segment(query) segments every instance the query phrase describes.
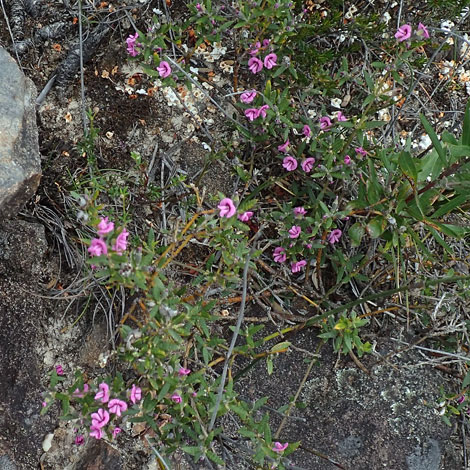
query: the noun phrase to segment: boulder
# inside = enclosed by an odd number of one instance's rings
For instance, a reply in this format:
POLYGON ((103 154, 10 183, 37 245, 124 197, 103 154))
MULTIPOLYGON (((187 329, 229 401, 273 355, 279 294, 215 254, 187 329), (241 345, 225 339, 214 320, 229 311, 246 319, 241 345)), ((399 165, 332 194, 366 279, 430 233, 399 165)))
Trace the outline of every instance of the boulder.
POLYGON ((24 75, 14 60, 1 46, 0 49, 0 107, 2 111, 0 115, 0 220, 13 217, 36 191, 41 177, 41 170, 35 107, 36 89, 32 81, 24 75))

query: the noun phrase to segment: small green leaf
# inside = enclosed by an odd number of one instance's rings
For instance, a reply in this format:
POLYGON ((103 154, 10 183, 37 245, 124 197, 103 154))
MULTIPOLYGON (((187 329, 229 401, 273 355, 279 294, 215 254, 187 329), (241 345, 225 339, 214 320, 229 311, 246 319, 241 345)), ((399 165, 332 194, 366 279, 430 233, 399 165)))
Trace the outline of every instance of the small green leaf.
POLYGON ((470 101, 469 99, 466 106, 464 119, 462 137, 462 144, 468 146, 470 146, 470 101))
POLYGON ((416 183, 418 176, 418 174, 414 160, 410 153, 406 152, 401 152, 398 159, 398 163, 401 169, 406 176, 410 178, 416 183))
POLYGON ((370 237, 374 239, 380 237, 385 230, 386 226, 387 226, 387 222, 385 218, 381 216, 378 216, 374 218, 367 224, 366 228, 368 233, 370 237))
POLYGON ((436 151, 437 151, 439 158, 444 166, 446 165, 446 155, 445 151, 440 142, 434 130, 423 114, 420 113, 420 118, 424 128, 426 132, 430 138, 436 151))

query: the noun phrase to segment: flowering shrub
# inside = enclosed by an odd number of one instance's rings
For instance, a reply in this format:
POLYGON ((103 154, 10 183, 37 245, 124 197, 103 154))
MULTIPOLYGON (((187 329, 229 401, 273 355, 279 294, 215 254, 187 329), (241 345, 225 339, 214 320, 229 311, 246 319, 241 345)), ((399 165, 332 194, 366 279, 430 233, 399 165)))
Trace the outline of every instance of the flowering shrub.
MULTIPOLYGON (((200 202, 172 243, 162 247, 151 229, 145 242, 135 237, 130 244, 127 226, 99 216, 97 207, 91 207, 89 219, 97 235, 88 242, 89 263, 96 279, 108 287, 127 287, 138 299, 121 323, 117 359, 127 366, 126 373, 85 381, 80 373, 68 389, 55 390, 65 383, 58 370, 52 373, 51 394, 62 402, 64 415, 81 423, 77 443, 83 443, 83 436, 114 439, 135 422, 143 422, 159 437, 154 443, 167 455, 180 448, 197 459, 206 458, 223 465, 212 441, 223 430, 213 426, 216 418, 231 411, 241 423, 240 436, 250 440, 253 462, 273 468, 285 469, 286 458, 299 444, 272 442, 268 415, 256 413, 266 402, 246 403, 236 393, 232 377, 226 380, 212 369, 227 352, 226 340, 210 332, 215 302, 200 298, 212 288, 222 297, 240 284, 242 273, 255 267, 251 260, 263 256, 292 279, 321 283, 323 277, 331 278, 320 303, 330 308, 330 294, 354 279, 370 281, 360 270, 371 260, 367 250, 371 240, 377 241, 376 251, 387 260, 414 245, 419 260, 432 256, 421 241, 423 230, 446 251, 452 251, 444 237, 460 237, 468 231, 442 219, 470 197, 464 186, 447 187, 448 180, 465 164, 470 146, 470 110, 465 113, 464 130, 460 141, 448 132, 439 139, 424 115, 420 120, 434 147, 423 156, 412 155, 410 142, 381 143, 374 131, 387 123, 376 118, 380 110, 397 105, 394 83, 404 87, 403 71, 414 59, 417 50, 430 36, 426 25, 403 25, 384 42, 387 52, 360 73, 344 59, 331 77, 322 69, 319 54, 307 54, 304 38, 316 27, 314 15, 288 1, 239 2, 232 8, 206 0, 190 5, 191 17, 180 25, 161 22, 156 15, 148 33, 137 31, 126 40, 129 57, 141 62, 143 69, 163 87, 202 87, 190 59, 204 48, 220 49, 223 41, 236 41, 237 61, 234 73, 234 92, 227 95, 238 114, 228 117, 241 142, 216 149, 215 153, 228 149, 238 162, 245 162, 245 149, 252 149, 251 164, 234 169, 245 184, 243 195, 221 195, 208 210, 201 210, 200 202), (202 240, 210 252, 204 263, 197 267, 191 293, 168 278, 166 270, 191 240, 202 240), (268 227, 271 235, 264 252, 251 246, 254 238, 268 227), (348 108, 337 95, 345 84, 354 89, 355 103, 348 108), (181 52, 178 58, 169 53, 175 43, 181 52), (189 29, 195 34, 190 42, 186 39, 189 29)), ((360 339, 360 329, 368 323, 353 311, 334 311, 322 325, 321 340, 332 340, 336 352, 364 355, 372 347, 360 339)), ((254 341, 257 326, 246 330, 246 343, 236 346, 233 351, 254 360, 263 340, 254 341)), ((313 317, 308 326, 320 321, 313 317)))

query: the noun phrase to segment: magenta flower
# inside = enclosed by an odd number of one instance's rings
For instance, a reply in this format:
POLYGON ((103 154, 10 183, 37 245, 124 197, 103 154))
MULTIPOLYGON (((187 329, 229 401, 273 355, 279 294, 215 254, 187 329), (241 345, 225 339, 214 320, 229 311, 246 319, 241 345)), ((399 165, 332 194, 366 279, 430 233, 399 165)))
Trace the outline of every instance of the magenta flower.
POLYGON ((301 260, 301 261, 291 263, 291 272, 294 273, 300 272, 305 265, 306 267, 307 262, 305 260, 301 260))
POLYGON ((265 47, 265 48, 270 44, 270 40, 268 39, 264 39, 262 43, 263 47, 265 47))
POLYGON ((301 232, 301 227, 299 226, 292 226, 290 230, 288 231, 289 235, 290 238, 293 239, 298 238, 301 232))
POLYGON ((304 207, 295 207, 293 211, 295 216, 304 216, 307 212, 304 207))
POLYGON ((417 30, 418 32, 417 34, 422 36, 426 39, 427 39, 431 36, 430 35, 426 27, 426 26, 419 22, 417 30))
POLYGON ((142 397, 142 393, 141 388, 138 387, 134 384, 132 384, 132 386, 130 396, 130 401, 134 404, 139 401, 140 401, 142 397))
POLYGON ((263 67, 263 62, 259 59, 255 57, 251 57, 248 62, 249 70, 254 74, 255 74, 261 71, 263 67))
POLYGON ((60 376, 64 375, 64 373, 62 365, 57 365, 55 368, 57 375, 60 376))
POLYGON ((259 116, 259 110, 256 108, 249 108, 244 111, 244 113, 245 115, 249 121, 253 121, 253 120, 258 118, 259 116))
POLYGON ((198 11, 202 11, 202 7, 200 3, 198 3, 196 4, 196 8, 198 11))
POLYGON ((460 404, 464 401, 465 401, 465 395, 462 395, 456 399, 457 403, 460 404))
POLYGON ((223 217, 229 218, 233 216, 236 212, 236 208, 233 202, 230 198, 225 198, 223 199, 222 199, 217 207, 220 211, 218 216, 223 217))
POLYGON ((352 160, 350 156, 348 155, 347 154, 344 158, 344 162, 346 165, 350 165, 352 162, 352 160))
POLYGON ((347 121, 347 119, 345 115, 340 111, 338 111, 336 118, 338 122, 342 122, 347 121))
POLYGON ((132 35, 131 35, 126 39, 127 47, 127 52, 133 57, 137 56, 139 52, 135 50, 136 45, 136 41, 139 36, 137 32, 134 36, 132 35))
POLYGON ((329 117, 328 116, 324 116, 319 119, 320 125, 320 129, 326 131, 330 129, 332 125, 332 123, 329 117))
POLYGON ((248 222, 246 221, 250 220, 254 213, 251 211, 247 211, 243 213, 239 215, 238 214, 238 219, 243 222, 248 222))
POLYGON ((356 149, 355 147, 355 152, 362 157, 366 156, 367 155, 367 151, 364 150, 363 147, 357 147, 356 149))
POLYGON ((100 218, 100 222, 97 227, 97 232, 100 237, 102 237, 113 230, 114 230, 114 223, 112 222, 108 222, 108 217, 100 218))
POLYGON ((122 229, 124 230, 117 236, 115 244, 111 248, 118 253, 120 256, 127 248, 127 237, 129 236, 129 232, 126 231, 126 229, 122 229))
POLYGON ((89 386, 88 384, 84 384, 83 391, 79 391, 81 390, 78 388, 73 392, 72 396, 75 398, 83 398, 86 392, 87 393, 89 390, 89 386))
POLYGON ((282 247, 276 247, 273 252, 273 258, 275 262, 281 263, 285 262, 286 258, 286 256, 285 249, 282 247))
POLYGON ((270 69, 277 65, 276 60, 277 62, 277 55, 273 53, 269 53, 271 54, 266 55, 264 59, 264 66, 268 69, 270 69))
POLYGON ((185 376, 190 374, 191 372, 191 370, 189 369, 187 369, 183 367, 181 367, 178 372, 178 375, 181 376, 185 376))
POLYGON ((105 409, 101 408, 96 412, 91 414, 92 422, 92 427, 97 428, 101 428, 105 426, 109 421, 109 414, 105 409))
POLYGON ((412 29, 410 25, 406 24, 399 27, 397 33, 395 34, 395 38, 400 42, 402 42, 410 38, 411 36, 412 29))
POLYGON ((182 397, 178 394, 176 393, 171 396, 171 400, 175 403, 178 404, 182 402, 182 397))
POLYGON ((280 152, 285 153, 286 153, 288 147, 290 143, 288 138, 285 143, 280 145, 277 147, 280 152))
POLYGON ((109 388, 108 384, 104 383, 99 384, 99 392, 97 392, 94 398, 95 400, 99 400, 103 403, 105 403, 109 401, 109 388))
POLYGON ((302 131, 305 137, 310 137, 312 133, 311 130, 311 129, 308 125, 304 125, 303 127, 303 131, 302 131))
POLYGON ((273 451, 278 453, 282 452, 288 447, 288 443, 282 444, 279 442, 274 442, 274 445, 272 449, 273 451))
POLYGON ((75 443, 78 447, 79 446, 84 444, 84 436, 80 434, 75 437, 75 443))
POLYGON ((252 91, 247 91, 245 92, 240 95, 240 99, 243 103, 248 104, 252 102, 256 96, 257 95, 257 91, 255 90, 250 90, 252 91))
POLYGON ((121 432, 121 428, 117 427, 115 427, 112 432, 113 439, 114 437, 115 439, 117 435, 121 432))
POLYGON ((315 162, 315 158, 311 157, 309 157, 302 161, 301 166, 303 170, 307 173, 309 173, 312 169, 315 162))
POLYGON ((283 160, 283 164, 282 166, 288 171, 292 171, 296 169, 298 165, 298 164, 297 160, 293 157, 288 155, 283 160))
POLYGON ((91 430, 90 435, 92 437, 94 437, 99 440, 100 439, 102 438, 104 434, 101 428, 92 426, 91 425, 90 432, 91 430))
POLYGON ((342 232, 340 229, 334 229, 328 236, 328 240, 330 244, 334 244, 338 242, 339 242, 342 232))
POLYGON ((105 242, 100 238, 93 238, 90 245, 88 248, 88 251, 91 256, 99 256, 103 254, 107 254, 107 246, 105 242))
POLYGON ((168 62, 164 61, 161 61, 159 67, 158 65, 157 70, 159 73, 160 77, 165 78, 171 75, 172 71, 170 66, 168 62))
POLYGON ((266 105, 262 105, 258 110, 260 115, 264 118, 266 118, 267 114, 266 115, 266 110, 269 109, 269 105, 265 104, 266 105))
POLYGON ((250 56, 251 55, 256 55, 258 53, 260 46, 261 48, 261 44, 258 40, 254 45, 253 47, 254 48, 249 51, 250 56))
POLYGON ((109 401, 108 406, 110 412, 115 414, 119 417, 120 417, 122 412, 126 411, 128 407, 126 402, 122 400, 118 399, 113 399, 109 401))

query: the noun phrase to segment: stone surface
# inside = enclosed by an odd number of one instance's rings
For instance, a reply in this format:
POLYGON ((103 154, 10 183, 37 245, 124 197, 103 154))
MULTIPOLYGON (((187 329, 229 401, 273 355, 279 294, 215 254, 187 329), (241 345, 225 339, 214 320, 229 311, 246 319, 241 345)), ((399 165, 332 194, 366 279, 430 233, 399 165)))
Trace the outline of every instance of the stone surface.
POLYGON ((41 176, 41 172, 35 104, 36 90, 32 81, 24 76, 14 60, 4 49, 0 46, 0 107, 1 111, 0 116, 0 220, 10 218, 16 214, 30 197, 36 192, 41 176))
MULTIPOLYGON (((361 470, 382 469, 405 470, 455 470, 455 461, 449 453, 449 437, 452 429, 445 425, 434 408, 439 399, 439 387, 445 382, 439 372, 430 366, 416 366, 423 358, 414 350, 391 357, 387 362, 377 363, 377 358, 372 356, 365 357, 361 360, 370 371, 370 376, 360 370, 348 356, 339 361, 328 345, 323 348, 317 365, 313 367, 299 397, 305 408, 301 409, 294 408, 292 415, 306 420, 289 419, 277 440, 281 442, 301 441, 304 449, 311 449, 329 457, 330 461, 305 450, 300 449, 291 456, 292 462, 302 468, 310 470, 334 470, 338 468, 331 461, 335 461, 347 469, 361 470)), ((292 351, 275 359, 273 375, 268 376, 265 364, 257 365, 239 386, 241 394, 252 401, 263 396, 272 397, 267 404, 274 409, 289 403, 289 398, 295 395, 308 366, 304 361, 307 355, 298 351, 292 351)), ((304 331, 294 338, 285 338, 304 350, 315 351, 317 345, 313 332, 304 331)), ((376 349, 383 356, 392 351, 394 344, 382 337, 376 349)), ((276 414, 272 414, 273 435, 281 421, 276 414)))

